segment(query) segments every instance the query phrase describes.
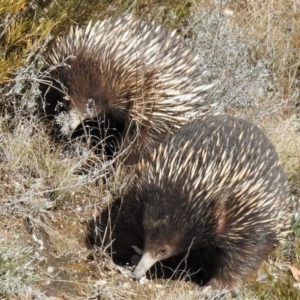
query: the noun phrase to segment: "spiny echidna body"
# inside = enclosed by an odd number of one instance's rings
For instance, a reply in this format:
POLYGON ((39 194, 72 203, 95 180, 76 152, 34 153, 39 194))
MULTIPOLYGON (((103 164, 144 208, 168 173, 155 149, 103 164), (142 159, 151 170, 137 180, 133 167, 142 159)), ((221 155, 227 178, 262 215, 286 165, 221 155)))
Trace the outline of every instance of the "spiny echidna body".
MULTIPOLYGON (((178 128, 190 118, 207 111, 208 107, 204 96, 206 91, 211 86, 203 84, 200 68, 195 55, 183 43, 181 39, 174 32, 170 34, 167 29, 146 21, 138 20, 131 16, 115 19, 109 19, 102 22, 91 23, 84 29, 77 27, 64 37, 58 39, 47 61, 48 72, 44 78, 52 81, 52 89, 46 88, 45 94, 46 102, 46 112, 55 114, 55 107, 57 103, 63 103, 66 117, 61 126, 61 133, 65 136, 71 136, 76 128, 87 120, 95 121, 100 128, 102 139, 112 136, 117 137, 117 143, 124 143, 124 138, 128 136, 127 145, 134 144, 133 155, 150 153, 172 128, 178 128)), ((87 125, 87 131, 91 130, 87 125)))
POLYGON ((155 262, 192 250, 199 249, 198 256, 214 254, 213 260, 204 262, 213 269, 209 283, 215 288, 236 288, 249 273, 258 269, 262 263, 288 232, 291 218, 290 197, 286 177, 274 147, 263 132, 256 125, 244 120, 224 115, 205 115, 185 125, 163 142, 149 159, 140 163, 140 173, 135 188, 128 197, 137 199, 143 208, 144 252, 141 260, 135 269, 133 275, 140 279, 155 262))

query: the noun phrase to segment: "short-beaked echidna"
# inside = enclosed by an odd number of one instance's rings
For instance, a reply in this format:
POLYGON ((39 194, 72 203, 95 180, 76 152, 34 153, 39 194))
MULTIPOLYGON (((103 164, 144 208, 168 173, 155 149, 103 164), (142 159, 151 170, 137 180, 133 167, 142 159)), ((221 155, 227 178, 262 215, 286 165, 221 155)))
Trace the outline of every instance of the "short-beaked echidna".
POLYGON ((47 72, 43 79, 52 82, 52 88, 46 85, 44 93, 46 114, 54 114, 58 103, 62 103, 67 116, 61 125, 61 133, 65 136, 71 136, 79 125, 88 120, 85 132, 91 132, 91 125, 95 128, 100 127, 101 139, 113 144, 111 148, 115 151, 123 142, 127 146, 133 144, 133 156, 151 152, 172 128, 178 128, 190 118, 207 111, 208 106, 204 96, 206 91, 210 86, 203 83, 201 71, 196 57, 191 50, 186 47, 181 38, 174 32, 170 34, 166 28, 150 22, 135 19, 132 15, 115 19, 108 19, 102 22, 91 23, 85 28, 78 27, 71 29, 69 34, 58 39, 46 61, 47 72))
POLYGON ((143 208, 144 253, 133 273, 134 277, 141 278, 155 262, 192 250, 199 249, 199 257, 213 253, 213 260, 206 262, 206 268, 213 268, 208 284, 215 288, 236 288, 250 272, 259 269, 260 265, 287 234, 289 229, 291 218, 290 196, 286 177, 275 149, 265 134, 255 125, 242 119, 224 115, 206 115, 190 122, 180 128, 177 132, 170 136, 158 147, 150 158, 141 162, 139 177, 130 198, 137 199, 143 208))

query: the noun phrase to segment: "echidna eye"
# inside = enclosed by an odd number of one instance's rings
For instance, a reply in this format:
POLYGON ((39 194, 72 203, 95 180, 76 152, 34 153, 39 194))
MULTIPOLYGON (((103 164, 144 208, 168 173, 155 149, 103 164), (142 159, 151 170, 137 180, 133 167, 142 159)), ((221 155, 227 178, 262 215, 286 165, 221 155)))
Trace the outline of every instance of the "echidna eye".
POLYGON ((161 249, 159 252, 160 255, 165 255, 167 251, 166 249, 161 249))

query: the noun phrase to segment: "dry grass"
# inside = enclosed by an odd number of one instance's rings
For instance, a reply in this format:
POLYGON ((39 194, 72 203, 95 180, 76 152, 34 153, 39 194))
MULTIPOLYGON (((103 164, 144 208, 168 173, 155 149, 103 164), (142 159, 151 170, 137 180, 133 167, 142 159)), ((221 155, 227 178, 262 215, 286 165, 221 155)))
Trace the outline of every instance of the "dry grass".
POLYGON ((273 254, 264 270, 269 274, 264 282, 249 281, 241 290, 241 299, 299 299, 300 290, 294 287, 296 282, 288 272, 287 265, 292 264, 300 268, 300 229, 298 200, 300 193, 300 140, 298 115, 300 47, 300 4, 296 1, 273 0, 221 1, 206 0, 197 2, 166 1, 162 4, 157 1, 86 1, 75 6, 72 1, 66 1, 62 4, 55 1, 31 1, 32 8, 25 0, 8 1, 0 9, 1 30, 0 37, 0 82, 5 83, 1 86, 0 149, 0 299, 133 299, 206 299, 204 291, 191 283, 182 281, 153 280, 142 285, 126 278, 102 251, 87 249, 85 242, 87 223, 109 205, 112 199, 121 196, 133 172, 121 164, 105 163, 90 152, 77 156, 72 155, 49 138, 48 129, 36 116, 36 100, 39 95, 37 76, 50 40, 47 35, 65 31, 72 23, 84 23, 91 18, 104 18, 133 10, 139 16, 148 18, 180 30, 186 42, 197 53, 207 81, 216 83, 211 95, 219 110, 244 117, 254 122, 265 131, 277 148, 291 186, 295 216, 292 235, 286 245, 273 254), (98 260, 87 262, 87 256, 91 252, 101 254, 98 260), (92 160, 93 166, 79 173, 92 160), (32 17, 30 24, 25 20, 32 17), (112 170, 112 175, 106 176, 112 170))

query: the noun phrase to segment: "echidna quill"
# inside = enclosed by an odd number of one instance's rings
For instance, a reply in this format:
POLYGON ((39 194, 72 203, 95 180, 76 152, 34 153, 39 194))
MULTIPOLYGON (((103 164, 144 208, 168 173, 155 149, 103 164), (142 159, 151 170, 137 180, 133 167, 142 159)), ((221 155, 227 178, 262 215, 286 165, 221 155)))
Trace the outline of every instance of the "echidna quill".
POLYGON ((240 284, 252 271, 256 271, 272 251, 288 235, 291 218, 290 195, 285 174, 274 147, 266 136, 256 125, 244 120, 225 115, 205 115, 183 126, 160 145, 149 159, 140 163, 139 177, 130 197, 142 203, 143 211, 144 248, 142 258, 133 272, 134 277, 140 279, 154 263, 187 251, 199 249, 198 256, 214 253, 214 269, 208 284, 217 289, 225 288, 230 289, 238 288, 240 284))
POLYGON ((175 32, 169 33, 167 29, 153 23, 136 19, 132 16, 128 16, 94 23, 90 22, 86 28, 75 27, 65 36, 58 39, 46 61, 48 70, 43 79, 53 83, 44 88, 45 108, 47 114, 56 114, 57 104, 62 104, 66 115, 61 125, 60 133, 66 137, 71 137, 80 126, 86 127, 85 132, 95 132, 99 126, 101 139, 114 145, 109 147, 114 151, 119 149, 122 144, 123 149, 131 145, 132 156, 137 158, 149 154, 162 141, 167 133, 174 128, 178 128, 188 120, 194 116, 206 113, 209 107, 205 98, 206 91, 212 86, 203 83, 201 70, 197 62, 197 58, 184 44, 182 40, 175 32))

